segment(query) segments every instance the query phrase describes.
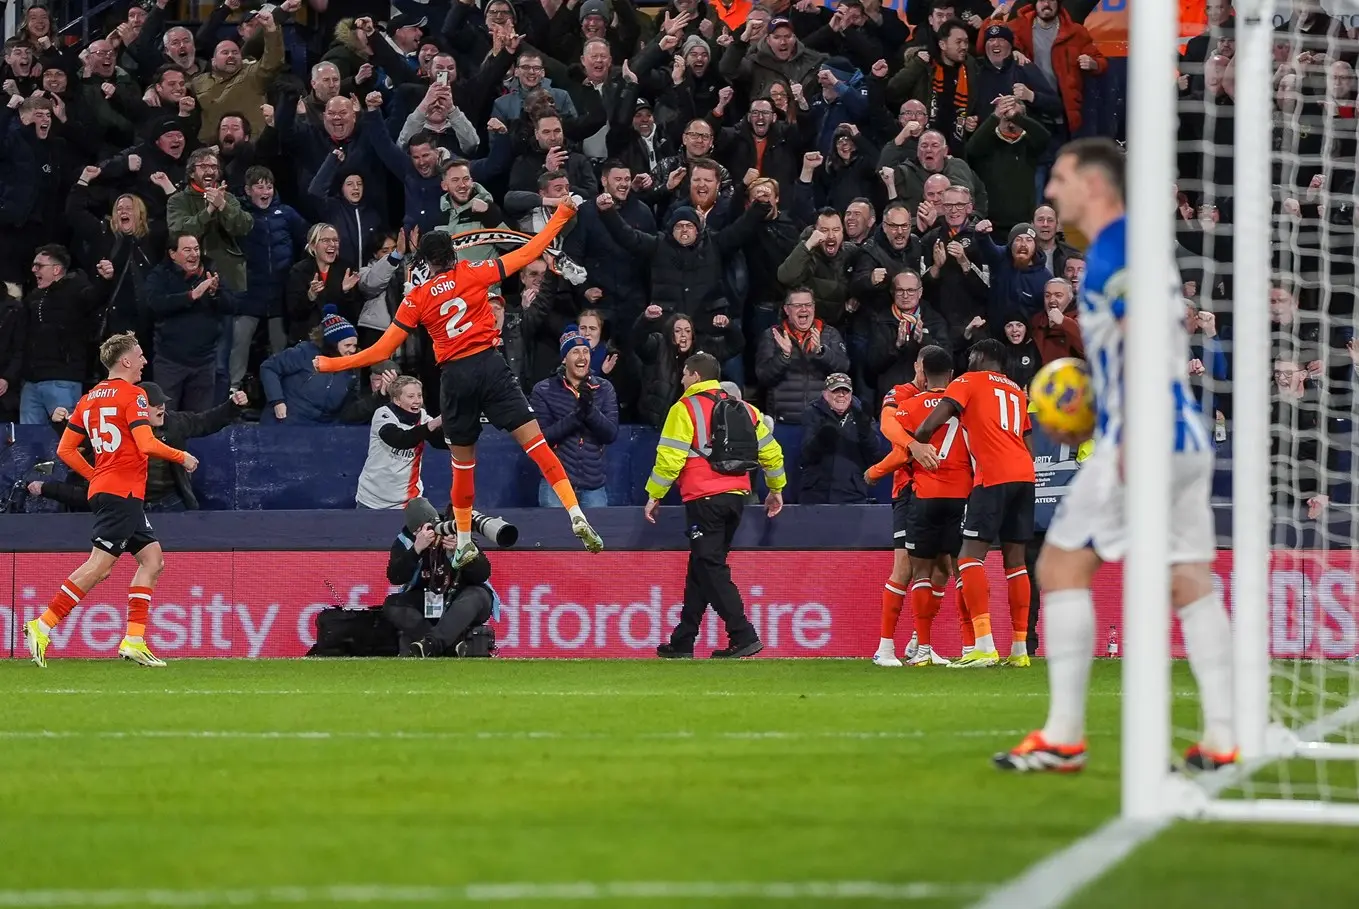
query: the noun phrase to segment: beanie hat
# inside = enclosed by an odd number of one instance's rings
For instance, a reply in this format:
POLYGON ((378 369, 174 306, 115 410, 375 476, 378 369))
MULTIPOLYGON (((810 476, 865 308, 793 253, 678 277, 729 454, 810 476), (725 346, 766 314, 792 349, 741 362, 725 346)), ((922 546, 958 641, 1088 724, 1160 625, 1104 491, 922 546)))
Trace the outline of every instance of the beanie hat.
POLYGON ((1001 38, 1013 45, 1014 39, 1012 31, 1008 26, 997 23, 989 26, 984 33, 985 40, 989 40, 995 38, 1001 38))
POLYGON ((667 228, 673 229, 673 227, 682 221, 688 221, 692 223, 697 227, 701 223, 698 215, 694 207, 683 205, 674 209, 667 221, 667 228))
POLYGON ((827 59, 821 64, 822 68, 831 71, 839 82, 850 82, 855 76, 857 69, 850 61, 843 57, 836 56, 827 59))
POLYGON ((565 326, 564 332, 559 339, 559 359, 563 360, 572 349, 581 346, 590 347, 589 342, 580 332, 577 324, 573 323, 565 326))
POLYGON ((323 309, 323 316, 321 322, 322 331, 325 342, 332 346, 336 346, 345 339, 352 338, 357 338, 357 333, 352 324, 340 315, 337 307, 333 304, 327 304, 323 309))
POLYGON ((412 498, 404 507, 404 521, 406 530, 413 536, 426 524, 433 524, 439 522, 439 514, 426 497, 419 496, 412 498))
POLYGON ((518 11, 510 0, 482 0, 481 9, 484 16, 491 4, 495 3, 499 3, 508 7, 512 21, 517 21, 518 11))
POLYGON ((590 17, 596 15, 608 22, 610 18, 608 4, 603 0, 586 0, 580 7, 579 16, 581 24, 590 17))
POLYGON ((699 35, 691 35, 683 41, 681 56, 687 57, 688 53, 693 49, 700 46, 711 54, 711 47, 705 39, 699 35))
POLYGON ((179 132, 183 137, 185 134, 184 129, 180 122, 180 118, 164 118, 154 124, 151 130, 150 137, 153 142, 158 139, 172 132, 179 132))
POLYGON ((1008 237, 1007 246, 1012 245, 1015 240, 1022 236, 1027 236, 1036 240, 1036 232, 1032 224, 1026 222, 1022 222, 1013 226, 1010 231, 1008 237))

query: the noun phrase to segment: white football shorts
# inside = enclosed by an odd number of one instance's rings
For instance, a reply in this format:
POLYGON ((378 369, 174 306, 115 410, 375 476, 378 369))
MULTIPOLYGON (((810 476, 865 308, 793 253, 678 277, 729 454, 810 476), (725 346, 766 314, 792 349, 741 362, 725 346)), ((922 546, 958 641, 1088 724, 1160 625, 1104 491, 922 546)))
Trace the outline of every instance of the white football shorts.
MULTIPOLYGON (((1072 551, 1090 548, 1104 561, 1122 561, 1127 547, 1124 487, 1119 475, 1117 447, 1097 448, 1078 470, 1067 493, 1059 504, 1045 538, 1046 544, 1072 551)), ((1169 550, 1171 564, 1210 562, 1216 557, 1215 525, 1210 502, 1213 465, 1213 452, 1185 452, 1173 454, 1171 464, 1171 518, 1169 550)))

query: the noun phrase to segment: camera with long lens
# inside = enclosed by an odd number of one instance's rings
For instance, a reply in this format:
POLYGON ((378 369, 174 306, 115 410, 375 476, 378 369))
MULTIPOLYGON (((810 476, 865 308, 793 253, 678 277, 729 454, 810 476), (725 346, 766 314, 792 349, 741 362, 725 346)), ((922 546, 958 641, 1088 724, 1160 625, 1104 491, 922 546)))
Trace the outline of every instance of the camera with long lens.
MULTIPOLYGON (((517 527, 501 517, 489 515, 473 510, 472 531, 493 542, 500 548, 510 548, 517 542, 519 535, 517 527)), ((442 521, 434 524, 434 533, 444 536, 456 535, 456 526, 454 521, 442 521)))

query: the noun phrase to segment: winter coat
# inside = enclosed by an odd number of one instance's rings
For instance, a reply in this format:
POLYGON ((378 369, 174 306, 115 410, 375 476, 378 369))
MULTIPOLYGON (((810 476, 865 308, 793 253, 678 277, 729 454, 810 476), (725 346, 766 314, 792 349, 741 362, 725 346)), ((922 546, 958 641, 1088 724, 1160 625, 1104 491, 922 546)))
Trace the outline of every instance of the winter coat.
POLYGON ((759 384, 767 393, 765 410, 779 422, 798 423, 809 405, 820 398, 826 377, 832 373, 849 371, 850 363, 845 343, 840 333, 828 324, 822 328, 820 351, 814 354, 805 351, 793 339, 791 355, 785 356, 773 338, 773 330, 786 331, 786 323, 764 331, 760 338, 756 356, 756 376, 759 384))
POLYGON ((174 261, 166 260, 151 270, 143 284, 142 303, 153 319, 156 357, 181 366, 205 366, 214 362, 221 332, 222 316, 229 306, 222 291, 210 292, 195 300, 190 293, 214 270, 211 262, 204 260, 199 275, 189 277, 174 261))
POLYGON ((184 185, 185 167, 188 155, 187 149, 176 159, 166 154, 153 142, 148 141, 132 147, 106 161, 101 167, 100 182, 101 187, 109 187, 120 192, 129 192, 138 196, 146 205, 149 221, 165 221, 169 199, 164 190, 150 181, 151 174, 164 172, 177 187, 184 185), (135 154, 142 160, 140 166, 136 172, 130 170, 129 157, 135 154))
POLYGON ((988 266, 990 283, 988 326, 999 338, 1005 320, 1017 309, 1026 325, 1033 315, 1044 308, 1044 295, 1046 284, 1053 276, 1047 267, 1046 259, 1042 251, 1036 251, 1034 260, 1027 266, 1020 268, 1014 262, 1009 249, 998 245, 987 235, 977 235, 975 248, 980 258, 979 263, 988 266))
POLYGON ((286 425, 339 423, 346 410, 357 399, 359 370, 351 370, 335 373, 317 373, 313 367, 313 359, 324 352, 308 339, 262 362, 260 378, 269 407, 263 411, 262 422, 274 422, 272 406, 281 402, 287 405, 286 425))
MULTIPOLYGON (((232 424, 240 413, 240 408, 229 400, 204 412, 166 411, 163 426, 153 428, 154 435, 162 442, 172 448, 183 450, 188 440, 212 435, 232 424)), ((186 509, 197 510, 199 506, 188 473, 181 464, 151 457, 148 461, 146 489, 146 501, 155 502, 171 494, 178 494, 186 509)))
MULTIPOLYGON (((479 183, 474 183, 472 193, 467 203, 456 204, 446 192, 440 200, 440 208, 447 216, 447 223, 437 228, 453 235, 479 229, 502 228, 506 226, 504 213, 490 192, 479 183), (474 201, 484 202, 487 208, 485 212, 478 213, 471 208, 474 201)), ((497 251, 493 245, 480 245, 461 249, 457 253, 461 261, 482 261, 495 256, 497 251)))
POLYGON ((856 397, 843 416, 836 414, 822 396, 807 407, 802 417, 803 426, 799 504, 866 504, 869 500, 869 492, 864 474, 878 458, 881 448, 875 423, 872 416, 856 397))
MULTIPOLYGON (((491 117, 499 119, 502 123, 510 124, 516 121, 522 116, 524 99, 526 94, 518 79, 512 78, 505 83, 506 91, 494 100, 491 110, 491 117)), ((543 78, 540 87, 550 95, 557 111, 563 117, 574 117, 578 115, 570 95, 564 89, 553 87, 551 79, 543 78)))
POLYGON ((24 363, 23 350, 24 341, 23 332, 26 316, 23 300, 8 295, 6 290, 0 288, 0 376, 7 384, 7 389, 0 397, 0 422, 17 422, 20 402, 20 388, 24 363))
POLYGON ((916 100, 921 102, 931 114, 928 126, 944 134, 951 154, 961 155, 966 139, 963 130, 965 118, 983 111, 991 104, 992 97, 980 97, 977 88, 980 66, 976 57, 968 56, 959 69, 966 75, 969 95, 965 110, 955 111, 953 93, 949 91, 947 97, 934 99, 933 76, 936 47, 930 47, 932 57, 927 61, 922 61, 916 53, 907 54, 903 68, 888 81, 885 89, 887 104, 895 112, 906 100, 916 100))
POLYGON ((950 338, 948 322, 929 304, 922 301, 915 312, 921 323, 919 338, 913 332, 901 347, 896 344, 900 321, 890 306, 871 310, 866 316, 868 341, 864 365, 867 378, 874 386, 879 400, 896 385, 914 380, 915 364, 921 349, 926 346, 935 345, 951 351, 955 339, 950 338))
POLYGON ((605 448, 617 438, 619 424, 617 398, 612 383, 596 374, 589 375, 579 390, 570 386, 559 368, 558 374, 538 382, 533 388, 530 401, 544 437, 557 455, 574 487, 586 490, 600 489, 606 485, 608 475, 605 448))
MULTIPOLYGON (((1035 375, 1042 364, 1042 358, 1039 350, 1032 337, 1027 334, 1020 344, 1012 344, 1004 334, 1003 329, 998 333, 1007 351, 1007 358, 1005 370, 1006 375, 1023 389, 1028 389, 1035 375)), ((1018 317, 1013 312, 1009 321, 1018 317)))
POLYGON ((1036 205, 1035 192, 1035 176, 1039 163, 1046 152, 1051 135, 1043 125, 1031 117, 1021 115, 1015 120, 1024 132, 1016 141, 1002 139, 998 133, 1000 120, 993 114, 986 118, 968 141, 966 152, 969 164, 980 181, 986 188, 988 200, 988 216, 998 230, 1007 231, 1016 224, 1030 220, 1036 205))
POLYGON ((650 302, 669 312, 683 313, 695 319, 695 332, 707 331, 714 316, 732 310, 739 317, 743 301, 733 301, 728 298, 724 280, 724 263, 729 255, 739 249, 754 232, 769 208, 756 203, 725 229, 714 231, 700 228, 696 242, 688 247, 679 246, 668 229, 660 234, 645 234, 626 224, 615 209, 601 213, 602 222, 613 237, 629 254, 651 260, 651 291, 650 302))
POLYGON ((731 323, 723 328, 713 328, 701 335, 696 334, 693 347, 682 353, 673 342, 674 316, 651 320, 642 315, 632 328, 632 346, 641 362, 643 379, 637 412, 648 423, 659 429, 663 427, 670 407, 679 399, 683 391, 681 381, 683 362, 692 353, 702 349, 711 354, 721 363, 740 352, 744 347, 744 339, 731 323))
POLYGON ((1029 320, 1030 334, 1038 348, 1041 361, 1045 363, 1065 357, 1084 358, 1084 346, 1078 319, 1078 303, 1074 298, 1063 314, 1064 318, 1060 326, 1052 325, 1046 309, 1041 309, 1029 320))
POLYGON ((284 104, 276 107, 275 126, 284 153, 292 159, 296 174, 296 185, 300 188, 307 187, 312 198, 338 194, 344 175, 355 174, 362 176, 364 183, 364 201, 382 213, 386 208, 386 179, 383 166, 371 144, 364 139, 365 118, 360 117, 348 137, 337 141, 320 125, 313 124, 305 117, 297 117, 295 105, 284 104), (323 166, 335 158, 334 151, 343 150, 345 157, 341 165, 337 160, 329 181, 321 184, 319 191, 311 188, 323 166))
POLYGON ((94 203, 87 186, 75 184, 67 199, 66 217, 72 233, 71 249, 74 262, 92 271, 99 261, 107 259, 114 265, 115 274, 108 300, 99 321, 98 338, 129 330, 140 331, 149 345, 150 325, 141 316, 138 300, 141 287, 148 273, 165 255, 164 234, 154 228, 141 238, 115 232, 110 225, 108 217, 96 215, 92 210, 94 203))
MULTIPOLYGON (((578 210, 575 226, 564 238, 563 251, 587 270, 586 287, 597 287, 605 293, 599 305, 629 325, 647 304, 648 278, 648 261, 644 258, 631 255, 615 238, 606 226, 593 199, 578 210)), ((622 205, 614 204, 619 216, 627 226, 643 234, 654 235, 657 229, 655 217, 647 206, 631 194, 622 205)))
MULTIPOLYGON (((986 217, 989 210, 989 199, 986 186, 976 175, 967 162, 960 157, 948 157, 940 173, 950 178, 950 185, 965 185, 972 190, 974 212, 980 217, 986 217)), ((911 212, 915 212, 924 198, 924 183, 932 174, 920 164, 918 158, 914 157, 896 168, 896 186, 901 200, 905 202, 911 212)))
POLYGON ((978 34, 978 62, 975 86, 976 98, 989 99, 1013 94, 1015 85, 1024 85, 1034 92, 1034 100, 1028 103, 1032 115, 1054 122, 1063 115, 1062 101, 1055 88, 1044 72, 1034 63, 1018 64, 1011 55, 1007 56, 999 67, 994 66, 985 56, 984 45, 984 29, 978 34))
POLYGON ((948 325, 948 334, 959 354, 984 335, 978 334, 970 338, 966 336, 965 329, 975 317, 988 318, 990 291, 983 275, 986 260, 974 247, 979 244, 973 221, 966 224, 955 234, 951 234, 948 225, 942 222, 923 236, 921 243, 930 266, 922 277, 924 282, 924 297, 944 318, 948 325), (954 258, 948 256, 936 275, 931 273, 933 268, 932 251, 936 242, 947 244, 956 239, 968 252, 969 267, 965 273, 954 258))
POLYGON ((23 303, 25 314, 21 329, 23 360, 21 376, 25 382, 57 380, 83 382, 87 380, 88 366, 92 359, 92 347, 98 340, 93 334, 96 327, 91 318, 102 295, 80 272, 73 272, 46 288, 36 288, 29 293, 23 303))
POLYGON ((78 81, 78 92, 83 104, 93 117, 100 143, 106 150, 127 147, 134 140, 134 125, 124 112, 132 110, 141 97, 142 90, 135 79, 120 67, 116 67, 111 77, 91 75, 78 81), (114 94, 110 99, 104 96, 102 86, 106 83, 114 85, 114 94))
MULTIPOLYGON (((860 197, 869 199, 875 211, 881 211, 886 200, 876 165, 878 150, 861 133, 856 140, 856 150, 847 162, 832 153, 814 173, 812 185, 814 189, 813 208, 829 207, 843 213, 853 200, 860 197)), ((794 185, 796 191, 805 192, 807 184, 798 181, 794 185)))
POLYGON ((530 390, 540 381, 554 374, 561 362, 560 349, 560 338, 566 326, 577 322, 581 309, 579 301, 568 282, 556 274, 549 272, 532 300, 518 309, 521 316, 519 330, 524 353, 523 370, 524 385, 530 390))
MULTIPOLYGON (((759 164, 759 175, 777 180, 782 194, 786 196, 800 175, 803 142, 798 125, 781 120, 771 126, 765 140, 765 148, 759 164)), ((747 119, 737 127, 724 129, 719 134, 716 158, 741 178, 734 187, 733 202, 740 206, 747 195, 743 177, 749 169, 757 167, 756 140, 747 119)))
MULTIPOLYGON (((1082 107, 1086 73, 1080 69, 1077 60, 1082 55, 1087 55, 1095 60, 1096 68, 1087 75, 1097 76, 1107 72, 1108 61, 1085 27, 1075 23, 1067 11, 1059 8, 1057 34, 1052 47, 1051 62, 1064 108, 1066 124, 1071 135, 1076 135, 1082 124, 1082 107)), ((1031 6, 1019 10, 1016 16, 1008 22, 1014 37, 1014 49, 1033 59, 1034 51, 1033 32, 1036 9, 1031 6)))
POLYGON ((821 90, 808 94, 809 110, 801 114, 801 119, 807 121, 804 131, 808 137, 808 146, 828 157, 832 156, 835 130, 842 124, 866 124, 869 112, 868 89, 863 83, 862 74, 856 73, 856 78, 846 82, 838 82, 835 87, 836 97, 828 101, 821 90))
POLYGON ((814 251, 807 250, 806 241, 815 228, 809 227, 800 232, 799 240, 777 272, 778 281, 786 288, 805 287, 811 291, 816 302, 816 316, 829 325, 838 326, 846 321, 845 301, 850 298, 850 277, 857 250, 850 244, 843 242, 833 258, 827 258, 819 247, 814 251))
POLYGON ((363 262, 366 251, 385 220, 369 189, 369 181, 365 176, 365 193, 358 204, 350 203, 342 195, 339 188, 340 180, 336 179, 341 167, 335 155, 326 155, 308 187, 308 193, 315 202, 313 208, 320 213, 321 223, 328 223, 335 227, 340 236, 340 251, 337 264, 356 269, 363 262))
POLYGON ((199 238, 203 256, 212 260, 224 288, 237 294, 247 290, 247 274, 245 258, 239 242, 255 226, 252 217, 242 209, 240 202, 234 195, 226 194, 225 207, 220 211, 209 210, 203 194, 189 187, 172 195, 167 205, 167 220, 169 233, 183 232, 190 233, 199 238))
POLYGON ((253 220, 252 229, 239 241, 246 261, 248 292, 238 296, 236 314, 262 318, 283 316, 283 303, 288 274, 297 256, 304 249, 309 225, 296 210, 276 199, 269 207, 260 210, 247 200, 243 207, 253 220))
MULTIPOLYGON (((508 190, 517 190, 537 193, 538 178, 545 172, 546 153, 540 149, 535 148, 514 156, 513 164, 509 167, 508 190)), ((599 195, 599 183, 589 159, 579 152, 570 151, 563 171, 567 174, 571 191, 589 199, 599 195)))
POLYGON ((339 314, 353 325, 357 325, 365 297, 358 286, 346 292, 342 287, 346 268, 338 260, 329 268, 322 291, 313 302, 308 296, 311 281, 319 272, 316 258, 306 255, 292 267, 288 276, 285 295, 287 324, 290 343, 297 343, 307 338, 312 328, 320 324, 324 305, 335 304, 339 314))
POLYGON ((356 328, 360 327, 383 331, 391 324, 393 316, 388 300, 388 289, 396 272, 402 265, 402 255, 394 252, 365 266, 359 271, 360 281, 357 288, 363 300, 358 321, 353 323, 356 328))
POLYGON ((806 48, 800 40, 795 43, 793 56, 786 62, 775 58, 766 41, 762 40, 753 48, 738 35, 719 57, 718 66, 720 74, 734 85, 743 84, 746 88, 746 96, 750 98, 768 97, 770 88, 775 82, 796 83, 808 86, 815 81, 815 73, 827 58, 825 54, 806 48))
POLYGON ((858 300, 861 310, 873 312, 889 307, 893 303, 892 282, 897 275, 908 269, 923 275, 925 256, 925 250, 917 236, 912 235, 903 249, 899 251, 892 248, 880 224, 867 241, 859 245, 851 274, 850 291, 853 297, 858 300), (879 268, 886 270, 886 278, 880 283, 873 283, 873 272, 879 268))
POLYGON ((776 303, 781 306, 787 289, 778 278, 778 271, 799 244, 800 230, 786 212, 781 210, 775 217, 762 220, 746 243, 743 250, 748 272, 748 300, 753 303, 776 303))
POLYGON ((198 138, 204 145, 216 142, 221 118, 228 113, 241 113, 250 124, 252 136, 259 136, 267 126, 260 108, 276 77, 283 71, 285 65, 282 29, 277 29, 272 32, 264 32, 263 53, 259 59, 247 62, 232 76, 224 78, 209 71, 193 77, 190 86, 202 112, 203 124, 198 138))

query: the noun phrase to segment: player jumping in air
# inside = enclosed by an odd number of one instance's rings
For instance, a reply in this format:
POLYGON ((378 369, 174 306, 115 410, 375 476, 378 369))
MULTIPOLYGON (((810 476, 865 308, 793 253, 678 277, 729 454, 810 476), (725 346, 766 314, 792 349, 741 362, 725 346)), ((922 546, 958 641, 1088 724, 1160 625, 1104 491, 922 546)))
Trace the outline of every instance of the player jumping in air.
MULTIPOLYGON (((1021 771, 1077 771, 1085 765, 1085 703, 1094 650, 1095 620, 1090 583, 1103 562, 1121 559, 1127 547, 1121 463, 1125 293, 1132 279, 1127 270, 1124 158, 1119 148, 1108 139, 1081 139, 1062 147, 1046 186, 1062 220, 1091 238, 1079 300, 1079 318, 1097 406, 1094 450, 1078 472, 1047 533, 1038 566, 1050 687, 1050 706, 1046 724, 1009 752, 994 756, 996 767, 1021 771)), ((1170 463, 1172 514, 1170 527, 1171 601, 1178 614, 1189 661, 1200 691, 1205 728, 1203 741, 1189 749, 1185 762, 1194 769, 1215 769, 1236 760, 1232 695, 1231 627, 1227 612, 1214 589, 1211 565, 1216 553, 1214 524, 1209 502, 1213 456, 1211 441, 1187 381, 1188 343, 1182 324, 1182 303, 1169 293, 1163 306, 1175 338, 1166 355, 1175 409, 1174 453, 1170 463)), ((1057 434, 1057 441, 1076 446, 1085 439, 1057 434)))
POLYGON ((98 384, 78 402, 58 445, 58 455, 66 464, 89 481, 88 501, 94 516, 93 548, 88 559, 65 580, 41 617, 25 623, 24 636, 32 660, 44 668, 52 629, 74 609, 85 595, 108 576, 124 551, 133 555, 139 563, 130 587, 126 634, 118 649, 119 656, 144 666, 161 667, 166 664, 151 652, 144 640, 152 593, 164 564, 161 547, 143 510, 149 456, 181 464, 192 473, 199 463, 192 454, 168 447, 155 437, 149 421, 146 395, 137 385, 146 361, 134 333, 113 334, 100 346, 100 358, 110 377, 98 384), (91 466, 78 449, 87 438, 95 455, 91 466))
POLYGON ((433 341, 435 357, 441 368, 441 408, 444 435, 449 444, 453 470, 451 496, 457 535, 454 563, 459 567, 472 563, 479 551, 471 537, 474 496, 475 444, 480 434, 482 413, 492 425, 510 433, 532 459, 570 514, 572 531, 592 553, 603 550, 603 541, 587 520, 558 457, 546 443, 515 376, 497 349, 499 334, 487 289, 539 258, 574 215, 576 206, 569 200, 561 203, 544 229, 523 246, 499 258, 476 262, 458 260, 449 234, 435 231, 420 238, 419 253, 430 264, 431 278, 406 294, 390 327, 374 345, 351 356, 315 359, 317 372, 334 372, 372 365, 394 354, 409 334, 424 326, 433 341))
POLYGON ((929 415, 914 432, 910 452, 920 471, 939 468, 942 452, 928 443, 950 419, 957 417, 975 466, 973 485, 963 515, 961 548, 958 564, 964 602, 971 617, 976 638, 975 649, 951 664, 959 669, 995 666, 1000 660, 991 632, 988 583, 983 566, 992 541, 1000 539, 1006 575, 1013 634, 1011 654, 1005 665, 1020 667, 1030 666, 1026 644, 1031 591, 1025 560, 1025 549, 1033 534, 1035 471, 1028 436, 1030 429, 1026 393, 1003 373, 1006 351, 1000 341, 987 339, 974 344, 969 353, 969 372, 951 381, 929 415))

